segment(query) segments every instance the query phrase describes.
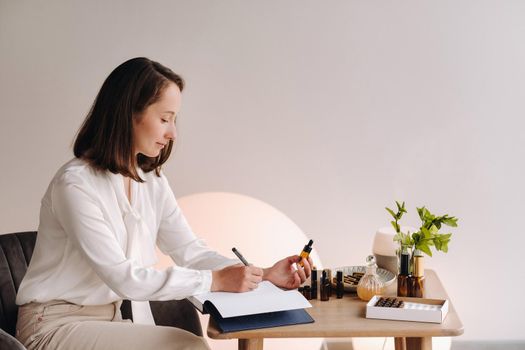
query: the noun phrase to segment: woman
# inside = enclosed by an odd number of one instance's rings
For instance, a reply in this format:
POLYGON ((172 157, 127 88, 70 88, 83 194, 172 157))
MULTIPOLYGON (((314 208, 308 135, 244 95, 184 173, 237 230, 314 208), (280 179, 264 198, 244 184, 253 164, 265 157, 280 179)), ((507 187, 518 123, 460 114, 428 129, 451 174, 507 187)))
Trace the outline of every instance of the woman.
MULTIPOLYGON (((238 260, 228 259, 211 250, 193 234, 178 205, 160 166, 168 159, 176 138, 175 120, 181 105, 182 78, 164 66, 145 58, 134 58, 120 65, 107 78, 77 136, 74 146, 75 158, 60 168, 49 185, 41 204, 39 232, 31 263, 18 291, 17 302, 20 306, 16 337, 29 349, 197 349, 209 348, 202 338, 177 328, 132 323, 121 319, 120 308, 122 299, 132 299, 134 312, 150 300, 179 299, 209 291, 247 292, 254 289, 263 279, 285 288, 296 288, 309 276, 311 261, 303 260, 304 268, 297 266, 299 256, 290 256, 265 269, 239 264, 238 260), (160 271, 150 267, 156 262, 155 245, 173 259, 177 266, 160 271)), ((151 315, 149 308, 142 308, 146 316, 151 315)))

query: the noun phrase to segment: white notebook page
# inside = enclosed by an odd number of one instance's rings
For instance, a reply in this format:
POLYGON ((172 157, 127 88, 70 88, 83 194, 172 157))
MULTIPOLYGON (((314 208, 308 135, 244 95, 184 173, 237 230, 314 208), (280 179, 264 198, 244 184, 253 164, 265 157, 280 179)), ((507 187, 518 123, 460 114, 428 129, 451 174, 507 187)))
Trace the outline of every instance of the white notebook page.
POLYGON ((243 293, 217 292, 212 292, 194 296, 202 305, 207 300, 213 303, 223 318, 230 317, 247 315, 279 311, 308 308, 313 306, 296 290, 282 290, 268 281, 259 282, 258 288, 252 291, 243 293))

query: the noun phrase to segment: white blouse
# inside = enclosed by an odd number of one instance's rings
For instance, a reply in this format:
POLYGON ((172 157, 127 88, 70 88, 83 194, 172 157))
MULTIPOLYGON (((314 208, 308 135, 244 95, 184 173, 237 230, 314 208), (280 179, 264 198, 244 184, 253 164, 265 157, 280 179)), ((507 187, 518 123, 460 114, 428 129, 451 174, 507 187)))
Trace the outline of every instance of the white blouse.
POLYGON ((179 299, 209 291, 211 284, 211 270, 234 264, 239 261, 224 257, 209 249, 202 240, 196 238, 183 215, 165 176, 158 177, 153 172, 145 173, 139 169, 139 174, 145 183, 132 182, 131 202, 127 199, 122 175, 95 170, 84 161, 74 158, 57 171, 42 200, 37 240, 28 270, 20 285, 16 301, 19 306, 33 301, 41 303, 56 299, 84 305, 108 304, 125 298, 136 301, 179 299), (162 252, 170 256, 177 265, 163 270, 152 268, 156 261, 155 247, 156 243, 162 252))

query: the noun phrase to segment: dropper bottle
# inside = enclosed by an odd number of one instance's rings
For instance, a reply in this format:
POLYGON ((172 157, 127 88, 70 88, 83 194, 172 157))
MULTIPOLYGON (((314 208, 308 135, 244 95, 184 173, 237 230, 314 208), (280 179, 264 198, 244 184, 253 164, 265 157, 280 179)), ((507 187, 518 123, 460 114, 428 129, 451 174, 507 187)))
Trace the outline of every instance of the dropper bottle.
POLYGON ((310 239, 307 245, 305 245, 303 249, 299 255, 301 259, 298 265, 303 266, 304 266, 302 259, 307 259, 309 256, 312 249, 313 242, 314 241, 310 239))
POLYGON ((322 275, 320 281, 320 300, 323 301, 328 301, 330 298, 330 281, 329 281, 326 269, 322 271, 322 275))
POLYGON ((397 277, 397 296, 402 297, 407 297, 409 289, 409 262, 410 256, 408 251, 406 247, 403 247, 401 252, 400 259, 400 271, 397 277))
POLYGON ((316 298, 317 300, 318 288, 318 281, 317 270, 315 266, 314 266, 311 271, 311 298, 315 300, 316 298))
POLYGON ((424 266, 424 258, 420 250, 415 250, 413 260, 413 274, 409 277, 408 290, 408 297, 414 297, 423 298, 424 296, 425 285, 424 266))

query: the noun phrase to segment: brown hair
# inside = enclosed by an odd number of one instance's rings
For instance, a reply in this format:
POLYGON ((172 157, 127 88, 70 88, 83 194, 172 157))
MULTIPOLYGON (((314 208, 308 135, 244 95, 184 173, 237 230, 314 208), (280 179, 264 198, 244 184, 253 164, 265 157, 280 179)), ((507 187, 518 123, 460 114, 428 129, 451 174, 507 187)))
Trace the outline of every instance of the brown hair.
POLYGON ((126 61, 113 70, 104 82, 92 106, 77 135, 74 145, 74 155, 87 161, 96 169, 109 171, 127 176, 139 182, 143 182, 136 169, 138 165, 145 172, 155 170, 156 175, 160 176, 161 165, 169 158, 173 145, 173 139, 163 148, 157 157, 150 157, 140 154, 136 157, 133 152, 133 118, 137 118, 150 105, 158 101, 165 88, 171 83, 175 83, 182 92, 184 85, 184 80, 170 69, 156 62, 143 57, 138 57, 126 61))

